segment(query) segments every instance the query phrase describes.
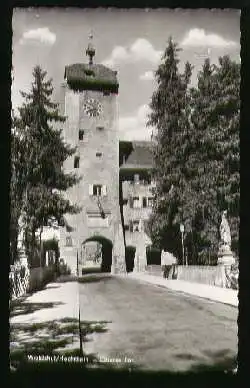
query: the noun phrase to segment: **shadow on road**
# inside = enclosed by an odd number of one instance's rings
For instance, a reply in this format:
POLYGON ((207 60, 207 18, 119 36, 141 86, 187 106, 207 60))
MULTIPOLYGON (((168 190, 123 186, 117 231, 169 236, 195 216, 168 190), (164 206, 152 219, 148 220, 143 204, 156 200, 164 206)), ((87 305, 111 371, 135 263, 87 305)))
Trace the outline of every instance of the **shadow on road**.
POLYGON ((111 275, 107 274, 86 274, 79 278, 78 281, 80 283, 87 283, 100 282, 104 282, 109 280, 113 277, 111 275))
MULTIPOLYGON (((51 357, 56 356, 86 356, 86 365, 81 364, 81 368, 98 362, 98 357, 94 354, 84 354, 80 352, 79 339, 79 322, 77 318, 62 318, 64 319, 28 324, 11 324, 10 331, 10 360, 11 364, 14 369, 23 370, 34 368, 34 362, 31 362, 34 357, 47 355, 51 357)), ((107 331, 107 321, 81 321, 81 330, 83 343, 89 341, 88 335, 95 333, 103 333, 107 331)), ((47 367, 51 367, 51 361, 40 360, 39 367, 43 364, 42 368, 47 367)), ((70 367, 70 363, 65 362, 60 362, 52 363, 54 369, 60 368, 61 363, 70 367)))
POLYGON ((14 317, 19 315, 23 315, 30 314, 41 309, 52 308, 56 306, 64 304, 61 302, 39 302, 41 303, 36 302, 32 303, 33 302, 24 302, 25 299, 19 300, 21 299, 11 302, 10 309, 10 317, 14 317))

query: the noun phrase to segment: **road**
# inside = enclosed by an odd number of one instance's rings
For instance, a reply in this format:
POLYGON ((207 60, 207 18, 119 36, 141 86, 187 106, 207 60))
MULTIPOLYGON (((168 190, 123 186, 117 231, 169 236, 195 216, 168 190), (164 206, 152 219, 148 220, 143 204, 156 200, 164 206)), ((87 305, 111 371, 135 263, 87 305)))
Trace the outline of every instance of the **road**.
POLYGON ((81 320, 89 321, 107 321, 106 327, 107 331, 103 333, 96 333, 88 337, 89 341, 84 343, 84 350, 88 353, 95 353, 111 362, 119 360, 127 365, 132 361, 139 369, 175 371, 196 371, 203 370, 208 366, 223 369, 230 368, 237 354, 237 308, 195 297, 181 294, 152 285, 140 283, 136 280, 127 278, 105 277, 97 274, 87 282, 79 284, 79 295, 81 320))

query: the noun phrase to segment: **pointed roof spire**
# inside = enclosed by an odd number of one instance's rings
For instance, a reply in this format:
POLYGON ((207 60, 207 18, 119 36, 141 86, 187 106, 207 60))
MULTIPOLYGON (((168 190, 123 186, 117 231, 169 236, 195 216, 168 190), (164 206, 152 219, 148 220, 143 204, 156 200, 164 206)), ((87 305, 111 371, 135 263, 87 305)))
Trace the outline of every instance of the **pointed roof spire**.
POLYGON ((89 65, 92 65, 93 63, 93 58, 95 55, 95 49, 92 42, 93 42, 93 34, 91 30, 91 33, 89 35, 89 41, 88 46, 86 50, 86 55, 89 56, 89 65))

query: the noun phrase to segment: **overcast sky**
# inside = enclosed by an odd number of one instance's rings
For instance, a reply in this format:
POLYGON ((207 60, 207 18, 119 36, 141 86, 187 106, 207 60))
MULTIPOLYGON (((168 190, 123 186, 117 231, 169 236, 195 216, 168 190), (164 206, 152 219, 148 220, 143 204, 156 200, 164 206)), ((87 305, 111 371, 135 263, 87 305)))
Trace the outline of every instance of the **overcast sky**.
POLYGON ((13 55, 14 81, 12 87, 12 103, 14 109, 23 102, 19 90, 29 91, 32 79, 32 68, 39 63, 52 79, 55 90, 54 98, 58 100, 58 87, 63 80, 65 65, 87 61, 85 54, 89 32, 93 31, 96 51, 95 62, 105 64, 117 70, 120 84, 119 95, 119 123, 120 139, 135 140, 150 140, 151 129, 145 127, 150 99, 155 86, 153 75, 160 61, 162 52, 165 48, 170 34, 183 50, 179 55, 181 68, 188 59, 194 67, 192 81, 195 85, 197 74, 204 61, 204 55, 209 56, 213 63, 217 63, 218 57, 227 54, 236 60, 240 61, 240 12, 236 10, 169 10, 165 9, 151 10, 130 10, 80 9, 72 8, 64 9, 29 8, 15 10, 13 16, 13 55))

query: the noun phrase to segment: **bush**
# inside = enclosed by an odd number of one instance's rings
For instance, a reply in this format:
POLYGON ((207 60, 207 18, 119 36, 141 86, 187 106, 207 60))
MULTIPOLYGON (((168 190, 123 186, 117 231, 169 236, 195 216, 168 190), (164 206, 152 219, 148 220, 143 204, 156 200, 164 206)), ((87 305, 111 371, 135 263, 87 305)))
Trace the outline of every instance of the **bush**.
POLYGON ((151 247, 147 247, 146 252, 147 261, 147 265, 161 265, 161 250, 158 248, 153 247, 149 246, 151 247))
POLYGON ((127 246, 125 250, 125 255, 126 267, 126 271, 128 272, 132 272, 134 268, 134 261, 136 249, 134 246, 127 246))

